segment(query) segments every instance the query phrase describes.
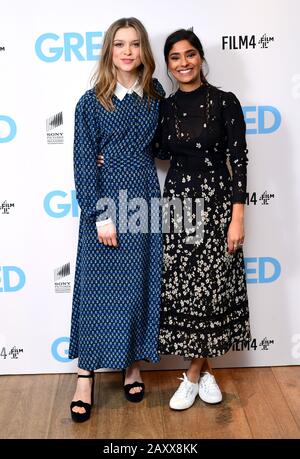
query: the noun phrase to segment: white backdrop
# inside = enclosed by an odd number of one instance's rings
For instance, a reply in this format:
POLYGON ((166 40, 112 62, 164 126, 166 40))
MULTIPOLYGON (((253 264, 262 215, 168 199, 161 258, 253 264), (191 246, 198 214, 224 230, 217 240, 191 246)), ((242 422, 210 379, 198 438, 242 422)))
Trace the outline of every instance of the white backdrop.
MULTIPOLYGON (((237 94, 243 107, 248 130, 249 162, 249 204, 247 208, 245 253, 253 340, 249 349, 235 348, 223 357, 214 360, 213 366, 240 366, 297 365, 300 361, 299 233, 300 163, 299 117, 300 95, 299 27, 300 7, 298 0, 254 0, 250 3, 238 0, 184 1, 133 0, 108 2, 99 0, 53 0, 49 4, 35 0, 1 1, 0 34, 0 225, 1 231, 0 276, 0 373, 5 374, 67 372, 76 370, 76 361, 68 362, 67 355, 78 226, 78 209, 74 195, 72 154, 74 108, 77 101, 89 86, 89 79, 94 68, 104 32, 112 21, 124 16, 135 16, 142 20, 149 32, 157 64, 156 74, 168 93, 173 89, 166 75, 162 49, 166 36, 178 28, 192 27, 203 43, 210 69, 209 82, 237 94)), ((156 368, 179 368, 188 364, 182 358, 167 357, 156 368)), ((161 184, 164 178, 165 166, 162 162, 158 164, 161 184)))

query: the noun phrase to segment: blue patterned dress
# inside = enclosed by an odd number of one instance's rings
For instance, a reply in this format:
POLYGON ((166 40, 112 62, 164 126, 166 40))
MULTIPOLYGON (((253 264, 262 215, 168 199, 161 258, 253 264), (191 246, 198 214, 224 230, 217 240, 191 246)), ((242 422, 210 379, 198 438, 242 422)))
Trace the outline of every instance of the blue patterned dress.
MULTIPOLYGON (((81 211, 73 300, 69 358, 78 358, 78 367, 88 370, 103 368, 125 368, 137 360, 159 361, 157 346, 159 326, 159 317, 162 259, 162 237, 160 229, 156 232, 142 230, 137 232, 119 230, 119 217, 120 191, 127 197, 129 218, 134 219, 139 207, 135 205, 134 198, 143 198, 147 209, 149 228, 152 219, 160 221, 158 207, 151 209, 151 198, 160 199, 160 188, 151 146, 158 120, 160 101, 151 99, 150 106, 146 98, 141 99, 136 93, 127 94, 122 101, 113 95, 114 111, 109 112, 98 102, 94 90, 88 90, 77 103, 75 118, 74 159, 74 172, 77 198, 81 211), (106 197, 112 198, 116 205, 116 216, 115 220, 118 236, 118 248, 109 247, 98 242, 95 220, 101 218, 101 211, 97 209, 97 200, 106 197), (105 157, 104 167, 97 167, 96 158, 100 151, 105 157)), ((164 96, 164 91, 158 81, 154 80, 155 89, 164 96)))

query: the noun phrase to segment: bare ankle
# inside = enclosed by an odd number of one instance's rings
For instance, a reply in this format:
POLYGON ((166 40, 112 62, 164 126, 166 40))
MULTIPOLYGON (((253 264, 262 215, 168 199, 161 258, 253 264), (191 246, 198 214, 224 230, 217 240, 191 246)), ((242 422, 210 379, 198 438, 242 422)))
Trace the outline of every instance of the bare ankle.
POLYGON ((188 369, 187 374, 187 376, 190 382, 195 383, 197 383, 199 381, 200 375, 200 371, 198 370, 192 369, 188 369))

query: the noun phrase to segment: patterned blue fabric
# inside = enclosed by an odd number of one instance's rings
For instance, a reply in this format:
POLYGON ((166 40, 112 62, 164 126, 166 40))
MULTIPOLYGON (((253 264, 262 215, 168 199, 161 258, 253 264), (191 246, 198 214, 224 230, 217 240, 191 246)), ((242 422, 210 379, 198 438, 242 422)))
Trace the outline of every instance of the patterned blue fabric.
MULTIPOLYGON (((106 111, 96 98, 94 90, 88 90, 77 103, 75 118, 74 159, 74 170, 76 193, 81 210, 73 301, 69 358, 78 358, 78 366, 83 369, 91 370, 101 368, 124 368, 137 360, 159 361, 157 350, 161 280, 162 256, 162 236, 160 230, 156 233, 119 233, 119 190, 126 190, 128 201, 137 197, 143 197, 148 204, 148 215, 149 227, 152 218, 159 218, 159 210, 151 210, 150 203, 151 197, 160 198, 160 189, 151 146, 158 120, 159 100, 151 100, 150 104, 136 94, 127 94, 122 101, 113 95, 115 110, 111 112, 106 111), (98 242, 95 222, 101 213, 96 207, 97 200, 106 197, 113 198, 117 208, 116 222, 119 248, 108 247, 98 242), (102 169, 96 166, 96 157, 101 151, 106 161, 102 169)), ((155 88, 164 96, 164 91, 158 81, 154 80, 155 88)), ((134 209, 130 209, 129 216, 134 216, 134 209)))

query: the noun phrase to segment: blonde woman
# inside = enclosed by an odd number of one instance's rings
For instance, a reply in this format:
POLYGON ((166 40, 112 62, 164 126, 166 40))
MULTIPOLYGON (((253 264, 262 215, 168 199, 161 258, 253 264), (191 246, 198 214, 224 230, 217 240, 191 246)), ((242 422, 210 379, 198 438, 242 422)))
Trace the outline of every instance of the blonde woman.
POLYGON ((158 210, 151 213, 151 198, 160 198, 160 189, 151 147, 158 120, 160 99, 165 95, 159 82, 152 78, 155 66, 146 30, 140 21, 135 18, 123 18, 113 23, 106 32, 98 69, 95 75, 94 87, 83 95, 76 106, 74 149, 74 173, 77 197, 81 211, 73 301, 69 358, 78 358, 78 374, 77 387, 70 407, 72 419, 77 423, 89 419, 93 402, 94 370, 101 368, 123 369, 123 381, 126 398, 133 402, 142 401, 144 394, 144 386, 139 369, 139 360, 158 362, 157 343, 158 338, 162 253, 162 239, 160 230, 154 232, 147 228, 152 218, 158 220, 158 210), (96 166, 96 158, 100 152, 106 156, 105 164, 101 169, 96 166))

